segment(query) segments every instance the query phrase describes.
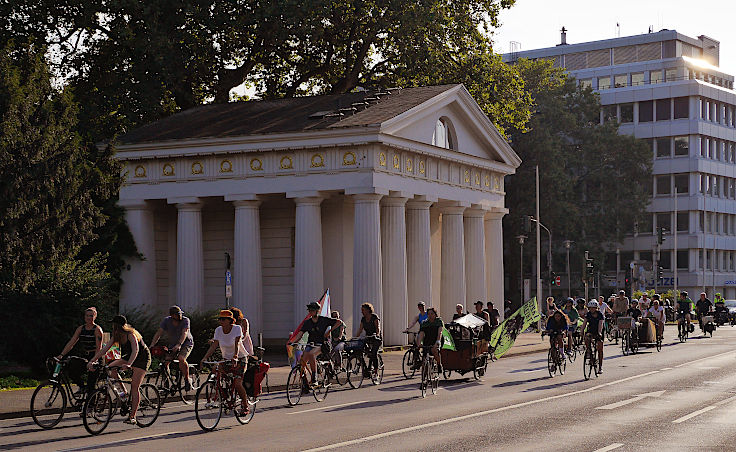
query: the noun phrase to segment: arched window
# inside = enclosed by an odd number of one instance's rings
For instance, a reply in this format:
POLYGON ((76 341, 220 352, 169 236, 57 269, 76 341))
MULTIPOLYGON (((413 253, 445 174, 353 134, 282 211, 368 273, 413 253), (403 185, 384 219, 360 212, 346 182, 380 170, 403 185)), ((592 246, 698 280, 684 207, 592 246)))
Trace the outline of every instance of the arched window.
POLYGON ((443 117, 438 119, 436 123, 433 135, 432 144, 439 147, 449 149, 456 149, 456 141, 454 135, 454 129, 448 119, 443 117))

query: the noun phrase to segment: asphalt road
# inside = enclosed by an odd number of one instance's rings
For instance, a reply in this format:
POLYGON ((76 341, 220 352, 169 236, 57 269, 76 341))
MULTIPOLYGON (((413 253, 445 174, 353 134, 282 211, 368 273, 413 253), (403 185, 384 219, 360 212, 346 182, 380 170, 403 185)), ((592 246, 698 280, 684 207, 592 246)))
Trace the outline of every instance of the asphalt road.
POLYGON ((721 327, 712 338, 700 338, 697 334, 684 344, 677 343, 674 328, 668 327, 662 352, 644 348, 638 355, 622 356, 620 348, 611 344, 605 346, 604 374, 584 382, 581 358, 568 366, 564 376, 548 377, 545 352, 503 359, 490 365, 488 375, 479 382, 453 375, 449 381, 441 382, 438 394, 421 399, 417 381, 392 376, 379 386, 364 385, 360 390, 339 389, 329 393, 324 403, 305 396, 298 407, 288 407, 284 393, 269 394, 260 401, 255 418, 249 425, 239 426, 231 415, 223 419, 215 432, 205 433, 197 425, 192 407, 168 403, 154 426, 145 429, 124 425, 118 416, 101 436, 90 437, 76 415, 68 415, 56 429, 42 432, 30 418, 0 421, 0 450, 247 450, 270 451, 292 450, 409 451, 487 450, 634 451, 643 450, 690 451, 736 450, 736 327, 721 327))

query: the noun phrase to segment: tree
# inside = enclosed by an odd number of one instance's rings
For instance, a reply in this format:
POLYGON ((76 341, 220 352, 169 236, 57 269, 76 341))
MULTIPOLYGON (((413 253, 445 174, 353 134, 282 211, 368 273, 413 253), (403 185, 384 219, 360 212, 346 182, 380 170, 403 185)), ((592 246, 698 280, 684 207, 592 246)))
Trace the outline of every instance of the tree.
POLYGON ((109 196, 104 183, 106 168, 95 167, 95 163, 102 162, 88 159, 86 153, 87 147, 75 131, 77 109, 68 90, 56 91, 52 89, 48 72, 43 60, 44 50, 31 45, 22 47, 11 44, 0 50, 0 172, 3 176, 0 180, 0 282, 11 288, 27 288, 37 269, 51 268, 75 256, 81 247, 94 237, 93 229, 102 224, 103 216, 92 200, 97 196, 109 196))
MULTIPOLYGON (((596 262, 601 263, 606 249, 622 241, 625 234, 633 231, 634 222, 644 214, 651 196, 651 152, 646 143, 631 136, 618 134, 618 125, 612 122, 600 123, 600 102, 596 93, 578 86, 576 81, 547 61, 533 61, 521 59, 516 66, 534 103, 532 118, 523 130, 511 130, 510 135, 513 147, 523 160, 514 177, 506 183, 507 204, 514 207, 505 220, 505 248, 509 250, 517 249, 515 236, 520 232, 520 215, 535 213, 535 193, 534 174, 536 164, 540 169, 540 216, 544 224, 551 229, 558 240, 568 239, 574 241, 578 250, 589 249, 596 262)), ((512 263, 519 261, 516 253, 509 253, 510 265, 506 268, 519 268, 512 263)))

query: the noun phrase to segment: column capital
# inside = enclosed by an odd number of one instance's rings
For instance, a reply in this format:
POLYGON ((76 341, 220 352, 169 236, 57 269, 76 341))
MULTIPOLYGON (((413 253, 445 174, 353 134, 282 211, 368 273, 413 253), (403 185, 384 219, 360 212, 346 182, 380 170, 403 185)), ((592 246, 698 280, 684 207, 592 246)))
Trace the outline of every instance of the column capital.
POLYGON ((147 210, 151 209, 151 207, 147 200, 143 199, 119 199, 117 203, 119 207, 120 206, 127 210, 147 210))
POLYGON ((168 204, 175 204, 178 210, 201 210, 203 204, 200 198, 196 197, 177 197, 175 198, 168 198, 167 201, 168 204))
POLYGON ((463 214, 465 217, 472 218, 479 218, 483 219, 485 216, 487 211, 485 209, 479 208, 468 208, 464 210, 463 214))
POLYGON ((319 206, 325 198, 321 196, 306 196, 302 197, 297 197, 293 198, 294 203, 298 206, 303 206, 310 205, 319 206))
POLYGON ((416 199, 411 199, 407 201, 406 206, 407 210, 424 210, 428 209, 433 205, 433 201, 422 200, 414 198, 416 199))
POLYGON ((364 203, 379 202, 384 195, 383 194, 369 193, 363 193, 351 195, 351 197, 355 203, 364 203))
POLYGON ((463 215, 464 212, 467 208, 464 206, 441 206, 440 208, 440 212, 444 215, 463 215))
POLYGON ((262 201, 258 200, 235 200, 231 201, 233 205, 236 209, 247 208, 256 208, 256 209, 261 205, 262 201))
POLYGON ((508 209, 502 208, 504 209, 495 208, 490 209, 492 210, 486 211, 485 215, 485 219, 488 220, 501 220, 504 216, 508 214, 508 209))
POLYGON ((226 202, 243 201, 260 201, 261 197, 256 194, 252 193, 244 193, 240 194, 228 194, 223 197, 226 202))
POLYGON ((408 197, 392 196, 386 196, 381 199, 381 204, 384 206, 399 207, 403 206, 407 203, 408 197))

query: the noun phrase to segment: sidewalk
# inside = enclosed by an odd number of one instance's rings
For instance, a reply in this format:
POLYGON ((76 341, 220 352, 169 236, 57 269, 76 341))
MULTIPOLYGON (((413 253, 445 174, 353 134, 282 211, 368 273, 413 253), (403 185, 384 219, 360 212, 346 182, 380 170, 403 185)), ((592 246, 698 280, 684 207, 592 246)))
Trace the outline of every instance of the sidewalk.
MULTIPOLYGON (((0 419, 6 419, 29 416, 30 400, 34 389, 19 389, 0 392, 0 419)), ((264 360, 272 365, 268 373, 268 390, 264 380, 263 393, 284 390, 290 369, 284 348, 283 353, 266 353, 264 360)), ((514 344, 503 357, 524 355, 546 350, 548 346, 547 341, 542 339, 538 333, 522 333, 517 338, 514 344)), ((402 374, 401 365, 404 349, 392 351, 383 352, 385 368, 384 378, 402 374)), ((399 347, 389 347, 390 350, 394 350, 399 347)))

